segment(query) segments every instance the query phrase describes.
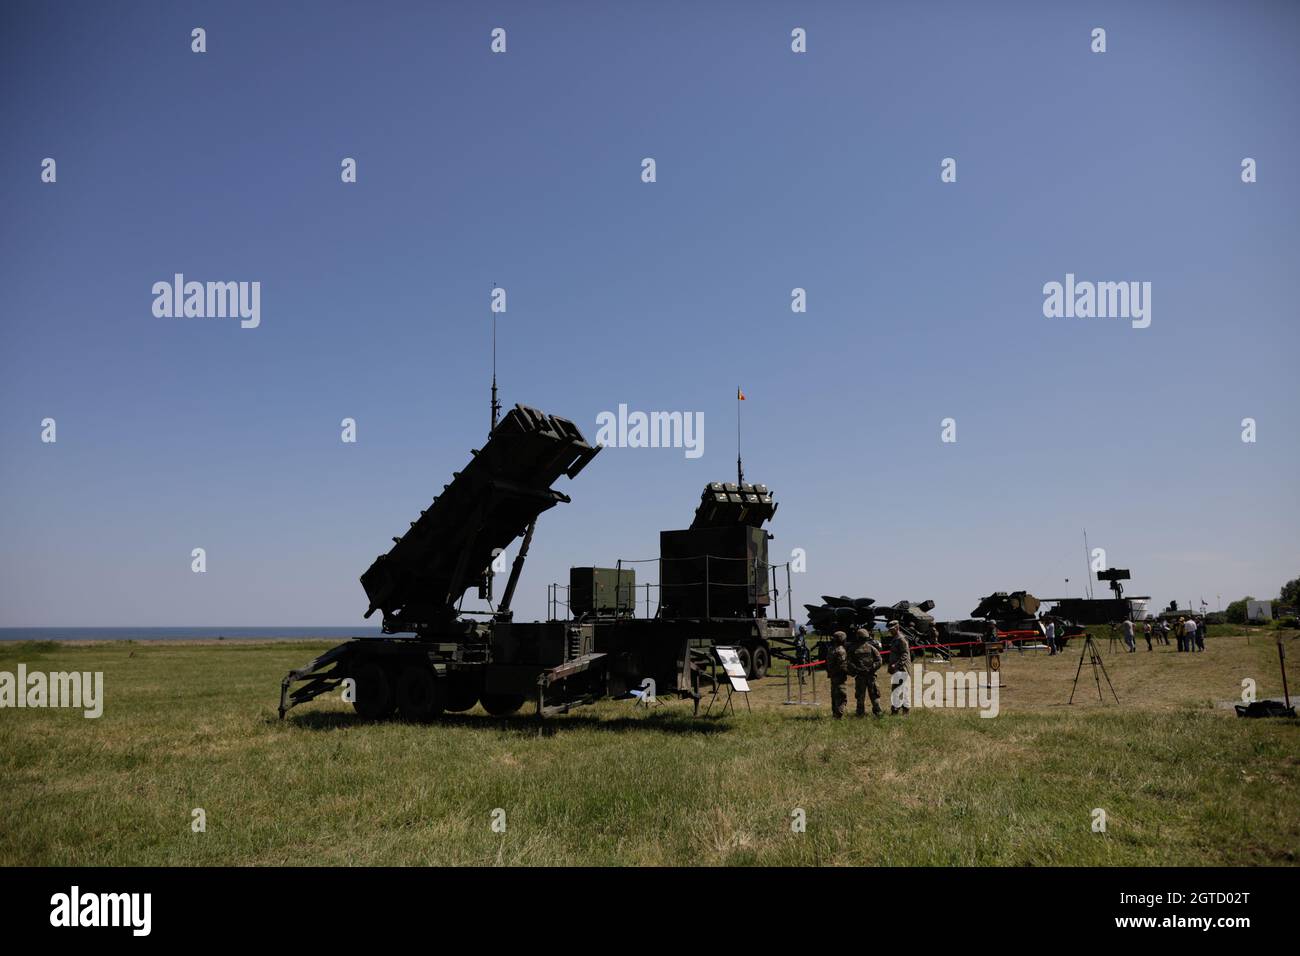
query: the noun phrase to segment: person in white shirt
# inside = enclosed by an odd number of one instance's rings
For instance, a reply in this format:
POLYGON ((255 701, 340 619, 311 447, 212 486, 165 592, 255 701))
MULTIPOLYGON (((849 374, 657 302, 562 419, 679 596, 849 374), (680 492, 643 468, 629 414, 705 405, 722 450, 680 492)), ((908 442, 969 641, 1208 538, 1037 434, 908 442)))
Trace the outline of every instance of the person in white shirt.
POLYGON ((1188 617, 1184 625, 1186 646, 1188 651, 1192 651, 1196 650, 1196 644, 1197 626, 1195 621, 1192 617, 1188 617))

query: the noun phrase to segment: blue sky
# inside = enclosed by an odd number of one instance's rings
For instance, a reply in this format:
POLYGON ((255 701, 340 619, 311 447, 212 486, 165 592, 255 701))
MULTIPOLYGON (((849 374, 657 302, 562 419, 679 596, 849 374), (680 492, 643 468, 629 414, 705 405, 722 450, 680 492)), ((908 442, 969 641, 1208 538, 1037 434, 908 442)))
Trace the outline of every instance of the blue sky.
POLYGON ((1078 594, 1084 565, 1081 529, 1159 603, 1272 596, 1299 568, 1297 323, 1299 6, 1283 3, 159 4, 7 3, 0 11, 0 253, 0 626, 358 624, 367 602, 356 578, 480 446, 487 425, 490 287, 507 288, 498 359, 503 398, 572 418, 594 439, 596 415, 617 408, 703 412, 706 450, 608 448, 565 490, 574 501, 543 516, 515 606, 526 619, 544 614, 545 585, 575 566, 656 555, 659 529, 687 526, 703 483, 735 475, 735 386, 745 387, 745 473, 777 494, 774 555, 805 548, 809 569, 794 579, 799 603, 826 593, 937 601, 941 618, 961 618, 991 589, 1078 594), (199 281, 261 281, 261 325, 153 316, 151 286, 179 272, 199 281), (1042 285, 1065 278, 1152 282, 1152 322, 1044 318, 1042 285), (358 183, 340 183, 342 157, 358 159, 358 183), (1242 157, 1258 160, 1259 182, 1240 182, 1242 157), (508 53, 489 52, 492 28, 507 29, 508 53), (939 182, 942 158, 957 158, 958 182, 939 182), (791 288, 807 289, 808 313, 790 312, 791 288), (357 419, 358 443, 338 440, 343 417, 357 419), (808 53, 790 52, 793 27, 808 30, 808 53), (190 572, 191 548, 207 549, 207 573, 190 572), (194 26, 206 28, 208 53, 190 52, 194 26), (40 182, 42 158, 56 158, 58 182, 40 182), (1107 29, 1107 53, 1088 50, 1095 26, 1107 29), (44 417, 57 420, 57 444, 39 440, 44 417), (658 182, 641 182, 642 158, 655 157, 658 182), (1242 418, 1258 421, 1257 442, 1240 441, 1242 418), (939 441, 943 418, 957 420, 957 442, 939 441))

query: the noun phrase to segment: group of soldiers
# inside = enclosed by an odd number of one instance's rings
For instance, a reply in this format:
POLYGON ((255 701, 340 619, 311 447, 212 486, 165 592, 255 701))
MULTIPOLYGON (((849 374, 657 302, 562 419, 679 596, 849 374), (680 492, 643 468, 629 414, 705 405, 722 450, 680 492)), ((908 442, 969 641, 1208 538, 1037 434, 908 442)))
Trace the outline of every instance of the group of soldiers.
MULTIPOLYGON (((881 651, 868 630, 861 628, 854 633, 854 640, 850 643, 844 631, 834 631, 832 651, 827 655, 826 665, 831 684, 832 712, 836 720, 843 717, 847 707, 847 693, 846 686, 849 676, 855 680, 856 716, 866 717, 866 699, 870 698, 873 715, 878 718, 883 715, 876 675, 884 663, 881 651)), ((887 625, 890 636, 888 674, 906 672, 907 681, 904 686, 910 688, 911 664, 911 650, 909 641, 902 632, 898 621, 890 620, 887 625)), ((910 709, 908 697, 898 701, 891 695, 891 714, 907 714, 910 709)))

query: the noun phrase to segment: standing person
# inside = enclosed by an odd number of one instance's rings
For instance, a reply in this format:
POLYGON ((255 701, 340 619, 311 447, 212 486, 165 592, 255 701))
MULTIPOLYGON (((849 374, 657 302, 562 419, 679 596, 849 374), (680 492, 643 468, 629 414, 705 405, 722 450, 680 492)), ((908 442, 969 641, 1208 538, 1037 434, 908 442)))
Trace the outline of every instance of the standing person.
POLYGON ((1198 651, 1204 652, 1205 648, 1205 637, 1208 630, 1208 624, 1203 616, 1197 628, 1196 637, 1197 647, 1198 651))
POLYGON ((1159 624, 1162 642, 1165 646, 1169 646, 1170 644, 1169 636, 1170 628, 1167 620, 1162 619, 1159 624))
POLYGON ((1194 618, 1190 616, 1186 619, 1184 627, 1186 648, 1188 652, 1192 652, 1196 650, 1195 646, 1197 633, 1197 626, 1194 618))
POLYGON ((1186 643, 1186 636, 1185 623, 1183 618, 1179 617, 1174 625, 1174 631, 1177 644, 1177 652, 1183 652, 1187 650, 1186 643))
POLYGON ((1153 629, 1151 623, 1148 621, 1144 623, 1143 633, 1150 653, 1153 649, 1152 643, 1153 629))
POLYGON ((855 634, 857 640, 848 655, 850 672, 855 676, 856 717, 865 717, 865 698, 870 697, 873 715, 877 718, 882 717, 876 673, 883 664, 883 657, 870 638, 869 632, 865 629, 858 629, 855 634))
POLYGON ((848 671, 848 660, 845 644, 846 637, 843 631, 836 631, 833 635, 833 647, 826 660, 827 670, 831 685, 832 712, 835 719, 842 718, 847 702, 847 695, 845 687, 848 671))
POLYGON ((891 641, 889 649, 890 655, 888 671, 891 676, 891 714, 897 714, 900 710, 906 716, 910 711, 911 683, 911 657, 909 640, 902 634, 899 622, 891 619, 888 624, 891 641))
POLYGON ((1131 620, 1125 619, 1121 624, 1123 639, 1130 653, 1136 652, 1134 625, 1131 620))
POLYGON ((1053 656, 1057 654, 1056 633, 1056 628, 1053 619, 1047 617, 1044 629, 1045 637, 1050 652, 1048 656, 1053 656))

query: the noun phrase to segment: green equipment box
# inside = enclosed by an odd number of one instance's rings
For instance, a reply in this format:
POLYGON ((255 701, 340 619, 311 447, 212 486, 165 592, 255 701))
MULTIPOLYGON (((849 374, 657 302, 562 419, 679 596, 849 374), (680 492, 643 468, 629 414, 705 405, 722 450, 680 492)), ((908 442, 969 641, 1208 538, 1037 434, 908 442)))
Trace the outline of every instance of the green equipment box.
POLYGON ((635 571, 631 569, 620 569, 593 567, 576 567, 570 569, 570 586, 569 595, 570 613, 575 616, 594 613, 600 615, 631 614, 634 608, 635 596, 635 571))

